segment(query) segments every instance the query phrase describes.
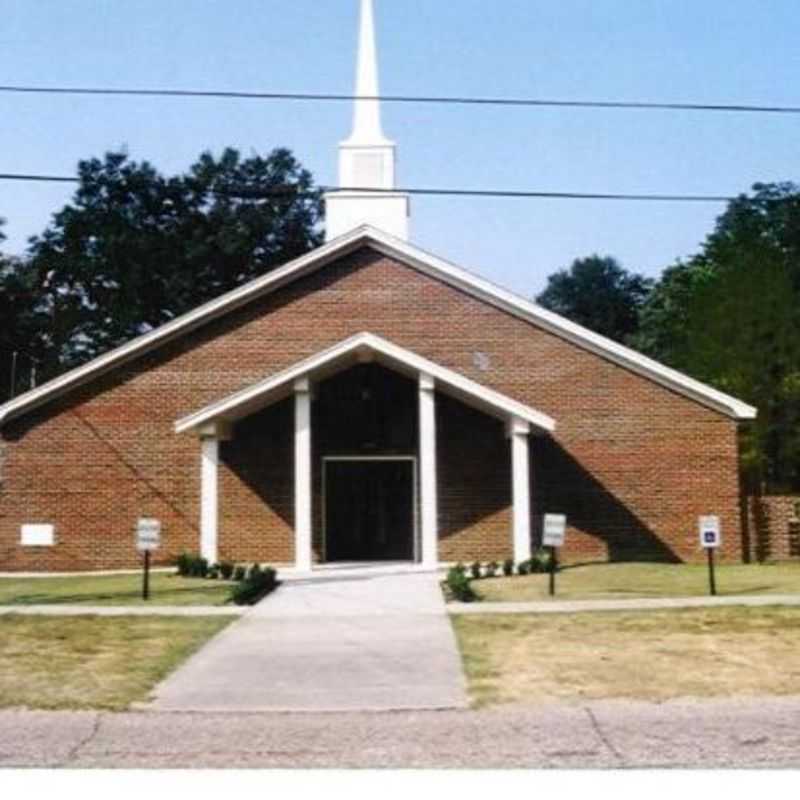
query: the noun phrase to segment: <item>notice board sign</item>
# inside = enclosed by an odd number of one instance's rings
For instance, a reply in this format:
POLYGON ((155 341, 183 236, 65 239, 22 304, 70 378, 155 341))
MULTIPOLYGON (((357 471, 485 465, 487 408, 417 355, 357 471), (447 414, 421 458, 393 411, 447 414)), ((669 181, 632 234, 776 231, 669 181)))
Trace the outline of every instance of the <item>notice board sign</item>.
POLYGON ((142 553, 149 552, 153 552, 159 549, 161 542, 161 523, 158 519, 144 518, 140 518, 137 523, 136 534, 136 540, 137 550, 142 553))
POLYGON ((567 520, 566 515, 556 514, 548 514, 544 516, 543 546, 561 548, 565 544, 567 520))

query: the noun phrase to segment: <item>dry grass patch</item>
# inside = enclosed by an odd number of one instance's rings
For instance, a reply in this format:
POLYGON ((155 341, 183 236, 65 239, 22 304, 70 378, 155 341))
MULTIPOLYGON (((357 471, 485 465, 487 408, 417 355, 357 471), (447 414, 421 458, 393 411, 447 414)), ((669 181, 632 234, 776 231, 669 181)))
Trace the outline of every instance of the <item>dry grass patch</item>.
MULTIPOLYGON (((647 597, 677 597, 700 596, 708 594, 708 570, 706 565, 680 565, 649 563, 621 563, 617 564, 592 564, 564 568, 557 576, 558 599, 619 599, 647 597)), ((717 567, 717 582, 720 595, 753 594, 800 594, 800 562, 764 565, 723 565, 717 567)), ((486 602, 519 602, 548 600, 548 575, 533 576, 487 579, 472 584, 486 602)))
POLYGON ((42 709, 96 709, 123 710, 133 702, 145 700, 152 688, 211 637, 227 625, 232 618, 86 617, 53 618, 11 615, 0 617, 0 707, 42 709))
MULTIPOLYGON (((100 576, 95 575, 60 577, 15 578, 0 578, 0 605, 43 605, 56 604, 110 606, 132 606, 147 605, 142 599, 142 574, 124 575, 100 576)), ((225 581, 182 578, 172 573, 151 573, 151 598, 148 605, 181 606, 194 605, 218 606, 226 602, 233 584, 225 581)))
POLYGON ((681 697, 783 695, 800 694, 800 609, 739 607, 660 612, 606 612, 554 615, 522 615, 458 616, 452 617, 475 705, 512 703, 579 702, 590 699, 621 698, 660 701, 681 697))

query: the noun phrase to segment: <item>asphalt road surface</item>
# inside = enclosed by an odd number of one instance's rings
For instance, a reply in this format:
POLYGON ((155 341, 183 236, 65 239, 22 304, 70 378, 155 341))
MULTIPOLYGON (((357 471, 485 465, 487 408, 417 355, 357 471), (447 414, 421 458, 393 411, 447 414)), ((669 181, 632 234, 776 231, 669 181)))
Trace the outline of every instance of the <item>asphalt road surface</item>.
POLYGON ((672 702, 658 705, 615 701, 589 703, 579 706, 552 706, 481 711, 303 714, 107 713, 0 711, 0 767, 126 768, 438 768, 800 768, 800 698, 672 702))

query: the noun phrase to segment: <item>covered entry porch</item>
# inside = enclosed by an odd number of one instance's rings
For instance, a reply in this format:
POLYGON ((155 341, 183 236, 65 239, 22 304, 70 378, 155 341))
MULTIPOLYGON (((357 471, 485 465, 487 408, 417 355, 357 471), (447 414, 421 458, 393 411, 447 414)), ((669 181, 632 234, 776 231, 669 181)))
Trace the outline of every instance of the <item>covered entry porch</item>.
POLYGON ((220 444, 234 440, 250 418, 278 404, 291 405, 291 465, 291 530, 294 567, 301 572, 310 572, 315 563, 370 561, 412 561, 429 570, 439 567, 443 516, 440 499, 442 450, 451 446, 436 429, 442 418, 442 402, 466 407, 476 420, 499 420, 510 445, 493 446, 493 458, 502 451, 503 467, 511 487, 508 550, 518 562, 531 557, 531 522, 530 436, 553 432, 556 423, 546 415, 371 333, 362 333, 176 422, 177 433, 194 433, 200 440, 200 550, 211 561, 218 561, 220 530, 220 444))

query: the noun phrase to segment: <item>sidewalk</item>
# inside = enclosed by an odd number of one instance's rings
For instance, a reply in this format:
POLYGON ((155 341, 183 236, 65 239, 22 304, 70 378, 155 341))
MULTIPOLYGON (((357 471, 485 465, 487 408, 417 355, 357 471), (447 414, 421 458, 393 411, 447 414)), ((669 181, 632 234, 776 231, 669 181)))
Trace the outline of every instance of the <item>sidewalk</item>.
POLYGON ((455 603, 447 604, 450 614, 480 615, 487 614, 546 614, 607 611, 624 611, 705 608, 740 606, 753 607, 784 606, 800 606, 800 594, 796 595, 765 595, 753 596, 741 595, 716 597, 660 598, 647 598, 619 600, 610 599, 602 600, 561 601, 557 599, 532 602, 507 602, 455 603))
POLYGON ((240 616, 252 609, 235 606, 114 606, 54 605, 22 605, 0 606, 0 616, 15 615, 65 617, 74 616, 98 616, 109 617, 132 616, 199 617, 240 616))

